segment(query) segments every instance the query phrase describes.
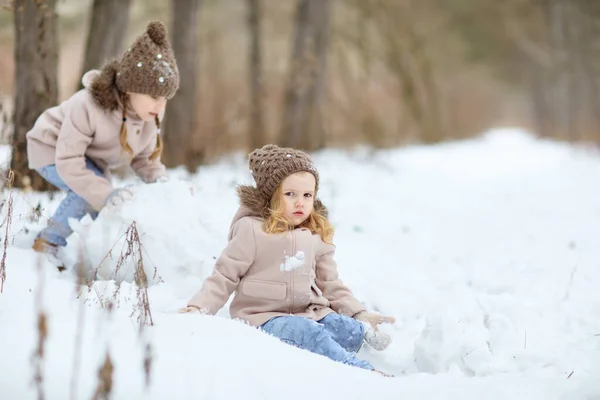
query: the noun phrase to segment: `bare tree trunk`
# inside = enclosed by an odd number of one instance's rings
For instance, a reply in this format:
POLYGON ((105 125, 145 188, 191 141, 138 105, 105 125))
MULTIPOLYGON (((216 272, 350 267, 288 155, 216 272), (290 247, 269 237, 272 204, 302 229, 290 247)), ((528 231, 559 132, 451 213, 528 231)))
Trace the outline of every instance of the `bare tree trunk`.
POLYGON ((588 96, 588 121, 589 127, 586 131, 587 135, 587 139, 591 139, 600 144, 600 57, 598 57, 596 52, 600 47, 600 3, 593 1, 586 1, 580 8, 580 13, 586 18, 584 38, 581 41, 579 45, 586 44, 585 50, 580 51, 580 57, 582 66, 584 70, 580 84, 586 88, 588 96), (594 53, 594 57, 589 56, 594 53))
POLYGON ((280 141, 285 146, 303 148, 309 150, 316 148, 315 142, 322 146, 324 139, 314 140, 325 136, 317 130, 322 127, 322 120, 319 115, 322 111, 322 101, 325 77, 326 57, 329 39, 330 0, 299 0, 296 13, 296 24, 293 49, 290 66, 290 75, 286 92, 284 114, 280 141))
POLYGON ((324 125, 325 91, 326 74, 327 70, 327 55, 329 47, 330 38, 331 0, 320 0, 312 4, 311 11, 314 30, 314 50, 317 66, 315 73, 314 80, 309 88, 308 100, 311 107, 310 117, 308 121, 307 138, 311 141, 305 144, 308 149, 318 149, 326 147, 326 130, 324 125))
MULTIPOLYGON (((106 61, 117 57, 122 50, 124 40, 127 30, 130 11, 131 0, 94 0, 90 19, 84 63, 82 74, 91 69, 98 68, 106 61)), ((83 87, 80 82, 79 89, 83 87)))
POLYGON ((310 58, 307 47, 310 34, 310 15, 309 10, 311 0, 298 0, 296 15, 294 41, 290 66, 290 75, 286 92, 281 139, 282 145, 290 147, 299 147, 302 140, 303 128, 303 123, 306 119, 306 102, 307 82, 310 78, 311 69, 310 58))
POLYGON ((58 89, 57 82, 57 67, 58 63, 55 0, 15 0, 14 5, 15 40, 15 68, 16 74, 14 122, 14 130, 12 139, 13 151, 11 162, 11 168, 15 173, 15 184, 20 187, 27 185, 29 180, 34 190, 45 190, 53 188, 36 173, 28 168, 27 154, 26 133, 31 129, 39 115, 48 108, 57 104, 58 89))
POLYGON ((169 168, 184 165, 190 170, 194 170, 197 165, 202 162, 205 156, 201 150, 196 148, 194 140, 197 126, 196 121, 196 115, 198 115, 198 100, 199 46, 200 42, 199 29, 199 12, 203 0, 172 0, 171 6, 172 12, 171 38, 173 50, 177 60, 180 76, 180 87, 176 95, 168 102, 164 124, 164 140, 165 146, 164 161, 169 168))
POLYGON ((570 52, 572 97, 569 103, 574 135, 570 139, 579 140, 594 140, 600 143, 600 129, 598 111, 598 86, 600 74, 598 67, 597 47, 600 40, 600 31, 593 24, 600 22, 600 7, 593 2, 583 0, 579 0, 569 4, 569 17, 568 21, 569 35, 569 41, 568 45, 570 52))
POLYGON ((553 130, 552 115, 551 92, 551 88, 548 83, 550 81, 549 77, 550 73, 548 72, 546 67, 541 67, 530 60, 525 60, 524 63, 528 73, 530 88, 529 90, 531 102, 531 107, 533 115, 533 121, 535 125, 535 129, 540 136, 551 136, 553 130))
POLYGON ((550 0, 548 9, 549 15, 551 41, 553 50, 554 60, 552 66, 554 73, 550 83, 554 88, 552 99, 552 104, 554 124, 553 128, 555 137, 564 138, 570 138, 573 134, 572 129, 570 108, 569 104, 571 100, 571 84, 569 68, 571 61, 569 56, 567 30, 567 9, 568 5, 561 0, 550 0))
POLYGON ((404 4, 389 3, 377 9, 378 22, 377 27, 382 37, 382 44, 384 48, 384 59, 398 82, 401 93, 401 103, 402 107, 400 115, 405 114, 408 118, 404 121, 408 129, 399 129, 399 134, 403 135, 407 131, 413 130, 419 140, 425 143, 435 143, 449 137, 442 93, 436 78, 437 73, 430 45, 436 39, 432 37, 433 33, 411 17, 406 17, 412 3, 404 4))
POLYGON ((250 140, 250 150, 260 147, 265 144, 265 136, 263 119, 262 98, 262 88, 261 75, 262 71, 261 38, 261 25, 262 13, 261 0, 248 0, 248 25, 250 33, 250 50, 249 54, 250 72, 250 107, 251 111, 250 132, 249 136, 250 140))

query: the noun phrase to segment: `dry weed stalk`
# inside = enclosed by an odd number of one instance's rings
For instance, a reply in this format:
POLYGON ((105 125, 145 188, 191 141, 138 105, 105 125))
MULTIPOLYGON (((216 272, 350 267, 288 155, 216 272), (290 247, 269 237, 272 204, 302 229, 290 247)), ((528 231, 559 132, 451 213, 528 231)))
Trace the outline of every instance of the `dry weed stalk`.
POLYGON ((103 365, 99 368, 98 373, 98 384, 92 400, 98 400, 102 399, 106 400, 110 399, 111 391, 112 393, 113 378, 114 366, 111 359, 109 352, 107 351, 103 365))
POLYGON ((43 309, 43 296, 45 281, 44 264, 41 257, 39 257, 37 265, 39 280, 35 295, 36 296, 35 300, 37 312, 37 330, 38 336, 37 345, 32 355, 31 360, 34 371, 33 382, 37 390, 38 400, 42 400, 45 398, 43 388, 44 377, 43 372, 43 365, 45 354, 45 345, 48 335, 48 319, 46 314, 43 309))
POLYGON ((44 400, 43 381, 43 363, 45 352, 45 344, 48 333, 47 317, 44 312, 40 311, 37 324, 38 336, 37 346, 32 357, 32 363, 34 367, 34 378, 33 376, 34 383, 38 392, 38 400, 44 400))
MULTIPOLYGON (((109 313, 113 311, 115 306, 120 306, 120 279, 119 275, 123 268, 128 268, 130 261, 134 267, 134 281, 136 285, 136 292, 137 302, 134 306, 130 317, 137 315, 137 321, 139 325, 139 335, 144 347, 143 366, 146 387, 150 386, 152 365, 154 360, 151 344, 144 339, 144 328, 148 325, 153 326, 153 322, 148 293, 148 278, 144 266, 144 252, 136 222, 134 220, 127 228, 124 234, 119 237, 91 274, 91 279, 87 282, 88 292, 94 290, 102 308, 107 308, 109 313), (117 259, 115 268, 111 275, 117 284, 110 299, 105 299, 93 283, 97 279, 99 269, 108 257, 112 259, 113 248, 124 238, 124 244, 117 259)), ((112 380, 113 366, 108 354, 105 362, 99 371, 99 382, 94 399, 106 399, 110 394, 112 380)), ((154 273, 151 279, 163 280, 158 276, 156 266, 154 266, 154 273)))
POLYGON ((84 277, 85 268, 84 261, 84 248, 81 246, 78 253, 78 260, 76 265, 77 271, 77 285, 75 285, 76 297, 79 301, 78 307, 77 326, 73 364, 73 371, 71 381, 71 399, 77 399, 77 393, 78 373, 80 369, 83 340, 83 329, 85 310, 85 300, 81 296, 84 287, 86 283, 84 277))
POLYGON ((5 198, 0 206, 0 212, 6 203, 7 205, 7 211, 5 219, 0 226, 5 225, 5 234, 3 242, 3 250, 2 257, 0 263, 0 293, 2 293, 4 285, 6 278, 6 259, 9 237, 9 232, 10 226, 12 222, 13 202, 12 192, 12 184, 14 179, 14 175, 13 171, 9 171, 7 186, 9 192, 7 201, 5 198))
MULTIPOLYGON (((125 253, 122 252, 118 260, 115 275, 128 257, 133 259, 135 266, 134 279, 136 286, 137 303, 135 306, 131 316, 137 314, 137 320, 139 324, 139 331, 140 339, 144 340, 143 336, 145 325, 153 326, 153 323, 148 294, 148 278, 144 268, 143 249, 136 223, 134 220, 127 230, 125 241, 125 253)), ((146 388, 150 386, 152 365, 153 361, 152 347, 150 343, 146 343, 144 349, 143 367, 144 371, 146 388)), ((157 270, 155 266, 153 278, 157 278, 157 270)))
POLYGON ((153 360, 153 356, 152 347, 150 343, 146 343, 144 355, 144 359, 143 363, 145 375, 145 379, 146 387, 149 387, 151 380, 151 372, 153 360))
MULTIPOLYGON (((120 306, 120 281, 119 274, 130 259, 135 267, 134 274, 134 281, 136 285, 136 294, 138 301, 134 308, 131 316, 138 314, 137 320, 140 324, 140 332, 145 325, 153 326, 153 322, 150 308, 148 292, 148 277, 145 271, 144 265, 145 261, 143 256, 144 250, 137 228, 136 221, 133 221, 127 228, 124 234, 119 237, 100 262, 97 267, 93 270, 87 283, 89 292, 95 291, 102 307, 105 308, 105 302, 100 294, 93 284, 96 280, 98 275, 98 270, 107 258, 113 259, 112 252, 117 243, 125 236, 125 242, 117 260, 115 268, 110 277, 116 281, 116 288, 112 295, 112 299, 120 306)), ((154 272, 152 279, 162 283, 162 278, 158 275, 156 266, 153 267, 154 272)))
MULTIPOLYGON (((9 195, 0 202, 0 214, 6 206, 6 215, 4 219, 0 224, 0 228, 4 227, 4 237, 2 241, 2 256, 0 260, 0 293, 2 293, 6 277, 6 263, 7 251, 10 240, 9 235, 12 224, 14 218, 21 220, 24 216, 28 222, 38 222, 42 216, 42 208, 40 202, 37 206, 33 206, 23 195, 19 190, 15 190, 13 186, 15 178, 15 174, 13 170, 9 168, 7 177, 2 176, 0 179, 3 181, 2 192, 7 191, 9 195), (31 207, 31 211, 23 214, 14 214, 14 194, 16 194, 31 207)), ((50 218, 44 217, 51 223, 53 223, 50 218)), ((27 228, 22 228, 22 230, 27 228)))
MULTIPOLYGON (((128 259, 132 260, 135 266, 134 279, 136 286, 136 293, 138 301, 134 308, 131 316, 138 315, 137 321, 140 323, 140 332, 146 324, 153 326, 153 322, 150 307, 148 292, 148 278, 145 272, 143 256, 143 249, 136 223, 134 220, 126 230, 124 248, 119 256, 114 273, 115 278, 128 259)), ((115 298, 118 298, 119 284, 115 292, 115 298)), ((157 277, 157 270, 155 266, 153 279, 157 277)))

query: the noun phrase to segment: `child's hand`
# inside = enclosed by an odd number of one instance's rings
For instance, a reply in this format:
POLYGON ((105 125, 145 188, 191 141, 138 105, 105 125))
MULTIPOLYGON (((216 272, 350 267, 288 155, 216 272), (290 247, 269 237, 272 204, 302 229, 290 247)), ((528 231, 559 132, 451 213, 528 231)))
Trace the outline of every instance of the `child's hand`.
POLYGON ((370 323, 374 330, 378 330, 378 325, 382 323, 388 323, 392 324, 396 322, 396 320, 394 317, 384 316, 379 314, 371 313, 366 311, 362 311, 355 315, 354 318, 360 321, 370 323))
POLYGON ((200 309, 196 307, 192 306, 187 306, 180 309, 179 308, 179 313, 198 313, 204 315, 208 315, 208 310, 204 309, 200 309))
POLYGON ((106 201, 106 205, 112 207, 116 207, 126 202, 131 200, 133 197, 133 193, 127 188, 120 188, 113 190, 109 196, 106 201))
POLYGON ((384 323, 395 323, 395 318, 373 313, 362 311, 355 315, 354 318, 365 324, 365 341, 376 350, 381 351, 385 350, 391 343, 392 339, 391 335, 378 329, 379 324, 384 323), (373 328, 369 330, 369 324, 373 328))
POLYGON ((179 313, 200 313, 200 311, 199 309, 195 307, 188 306, 180 309, 179 308, 179 313))

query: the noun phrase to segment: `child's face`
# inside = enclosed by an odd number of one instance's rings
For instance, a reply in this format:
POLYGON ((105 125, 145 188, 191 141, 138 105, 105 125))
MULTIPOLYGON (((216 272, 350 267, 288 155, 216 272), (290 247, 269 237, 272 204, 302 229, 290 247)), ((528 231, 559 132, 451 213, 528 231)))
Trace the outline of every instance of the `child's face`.
POLYGON ((312 213, 314 200, 316 182, 314 177, 311 173, 302 171, 292 174, 285 178, 282 183, 282 191, 284 210, 284 216, 293 223, 294 226, 297 226, 304 222, 312 213))
POLYGON ((128 92, 130 105, 133 110, 142 120, 147 121, 154 120, 157 115, 165 108, 167 100, 165 97, 155 97, 145 94, 128 92))

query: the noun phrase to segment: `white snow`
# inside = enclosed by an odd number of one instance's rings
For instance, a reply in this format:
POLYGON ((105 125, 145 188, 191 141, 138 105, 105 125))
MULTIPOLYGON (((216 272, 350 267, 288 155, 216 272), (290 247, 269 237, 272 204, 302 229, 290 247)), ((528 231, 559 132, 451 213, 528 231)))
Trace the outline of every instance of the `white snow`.
POLYGON ((284 262, 280 266, 280 270, 288 272, 300 267, 305 264, 305 255, 303 251, 298 251, 294 256, 290 256, 284 255, 284 262))
MULTIPOLYGON (((229 319, 227 305, 216 317, 177 313, 212 271, 215 259, 226 244, 229 226, 236 209, 235 184, 252 182, 243 154, 200 169, 194 177, 176 169, 170 182, 144 185, 130 179, 117 185, 134 184, 134 200, 118 208, 104 210, 95 222, 79 222, 66 250, 71 264, 80 259, 98 268, 98 281, 78 287, 74 267, 61 275, 27 246, 64 196, 12 191, 13 218, 8 241, 6 281, 0 297, 0 399, 36 399, 32 357, 38 341, 37 316, 41 310, 47 315, 48 332, 42 364, 43 390, 47 399, 91 399, 98 383, 98 371, 108 351, 114 365, 112 399, 276 399, 484 399, 600 399, 600 204, 600 153, 592 148, 540 140, 513 128, 492 131, 476 139, 433 146, 418 146, 375 152, 365 149, 348 152, 327 149, 314 157, 321 176, 321 198, 328 207, 335 230, 336 257, 341 278, 370 309, 398 318, 395 325, 381 328, 395 337, 387 351, 376 352, 364 345, 359 355, 396 378, 387 378, 291 347, 245 324, 229 319), (136 290, 133 259, 127 259, 115 275, 114 269, 120 254, 127 249, 124 234, 133 220, 140 238, 142 258, 149 283, 150 316, 137 302, 146 293, 136 290), (42 204, 42 222, 32 221, 31 209, 42 204), (144 358, 151 355, 149 383, 145 381, 144 358), (155 324, 140 331, 139 321, 145 317, 155 324)), ((6 224, 0 227, 0 249, 4 243, 6 224)), ((9 203, 4 204, 0 221, 4 221, 9 203)))

